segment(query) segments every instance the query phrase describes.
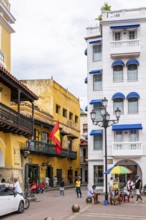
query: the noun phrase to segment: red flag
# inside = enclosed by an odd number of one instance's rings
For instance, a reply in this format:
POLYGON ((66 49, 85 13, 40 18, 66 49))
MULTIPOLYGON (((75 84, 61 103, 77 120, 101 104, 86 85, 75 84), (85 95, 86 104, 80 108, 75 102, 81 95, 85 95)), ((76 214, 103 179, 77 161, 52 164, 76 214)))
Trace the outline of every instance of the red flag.
POLYGON ((59 123, 58 121, 49 135, 49 139, 51 139, 56 145, 56 151, 57 153, 61 153, 62 149, 60 137, 59 123))

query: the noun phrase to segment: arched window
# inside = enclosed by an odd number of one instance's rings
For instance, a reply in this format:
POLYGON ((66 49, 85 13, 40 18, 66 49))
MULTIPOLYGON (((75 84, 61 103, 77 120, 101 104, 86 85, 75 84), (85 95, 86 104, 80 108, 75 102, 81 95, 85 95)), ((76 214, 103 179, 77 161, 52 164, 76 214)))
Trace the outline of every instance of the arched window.
POLYGON ((115 66, 113 68, 113 81, 115 82, 119 82, 123 81, 123 66, 119 65, 115 66))
POLYGON ((126 98, 128 99, 128 114, 134 114, 138 113, 138 100, 140 97, 138 93, 136 92, 132 92, 128 94, 126 98))
POLYGON ((128 99, 128 114, 134 114, 138 113, 138 98, 132 98, 128 99))
POLYGON ((135 64, 130 64, 129 66, 128 64, 127 71, 127 75, 128 81, 137 81, 138 79, 138 66, 135 64))

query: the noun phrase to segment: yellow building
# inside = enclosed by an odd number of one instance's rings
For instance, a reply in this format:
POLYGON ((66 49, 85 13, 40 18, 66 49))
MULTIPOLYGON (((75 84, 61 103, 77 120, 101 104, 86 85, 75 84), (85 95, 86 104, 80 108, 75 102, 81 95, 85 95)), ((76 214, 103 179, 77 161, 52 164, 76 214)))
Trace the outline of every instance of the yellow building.
POLYGON ((30 153, 27 157, 28 162, 25 166, 25 170, 26 176, 33 179, 34 175, 38 181, 43 180, 47 175, 50 179, 50 185, 53 186, 53 179, 56 175, 59 183, 60 179, 63 177, 66 184, 70 183, 74 183, 75 179, 80 173, 80 147, 79 149, 80 141, 80 109, 79 100, 67 90, 60 85, 52 79, 48 80, 23 80, 22 82, 40 98, 35 102, 35 106, 36 106, 52 116, 54 117, 53 126, 58 120, 60 123, 61 136, 62 146, 62 150, 61 154, 56 153, 54 143, 51 143, 49 139, 48 140, 48 135, 53 128, 52 123, 46 123, 42 121, 43 117, 39 118, 39 122, 35 119, 35 126, 34 135, 33 139, 29 143, 28 149, 30 153))
POLYGON ((11 26, 11 24, 15 22, 15 18, 13 16, 10 11, 10 6, 9 2, 5 0, 1 0, 0 3, 0 173, 6 180, 11 178, 15 176, 20 178, 20 182, 22 182, 23 175, 22 163, 21 158, 20 147, 28 138, 32 137, 34 128, 33 129, 34 106, 33 101, 39 98, 25 86, 9 73, 10 71, 11 55, 10 57, 11 47, 11 33, 14 32, 11 26), (20 104, 22 100, 27 101, 31 103, 32 117, 31 119, 25 116, 20 113, 20 104), (11 102, 17 103, 17 109, 15 112, 11 107, 11 102))

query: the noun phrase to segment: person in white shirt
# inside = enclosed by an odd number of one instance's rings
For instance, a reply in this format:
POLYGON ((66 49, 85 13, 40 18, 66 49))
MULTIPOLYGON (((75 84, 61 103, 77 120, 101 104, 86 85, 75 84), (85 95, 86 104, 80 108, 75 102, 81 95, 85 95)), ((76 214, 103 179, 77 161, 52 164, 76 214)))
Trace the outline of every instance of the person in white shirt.
POLYGON ((95 192, 96 187, 94 184, 91 189, 88 190, 87 195, 88 198, 93 198, 94 200, 94 202, 95 204, 99 203, 98 198, 98 196, 99 194, 95 192))
POLYGON ((128 177, 127 186, 127 190, 128 190, 131 197, 132 199, 133 197, 133 193, 134 195, 133 188, 134 183, 131 179, 131 177, 128 177))
POLYGON ((23 192, 21 188, 20 184, 17 178, 14 178, 14 188, 13 186, 14 191, 20 194, 24 193, 23 192))
POLYGON ((49 177, 46 177, 45 180, 45 185, 47 189, 49 186, 49 177))

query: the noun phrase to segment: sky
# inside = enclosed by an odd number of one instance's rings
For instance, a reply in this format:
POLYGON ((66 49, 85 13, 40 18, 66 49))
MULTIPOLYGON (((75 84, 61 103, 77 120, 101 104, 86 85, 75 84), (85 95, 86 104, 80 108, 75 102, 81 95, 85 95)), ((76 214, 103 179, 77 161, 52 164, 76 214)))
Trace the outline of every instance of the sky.
POLYGON ((79 98, 83 106, 86 105, 87 85, 83 82, 87 75, 87 58, 84 54, 84 52, 87 47, 85 39, 86 35, 86 28, 98 25, 98 21, 94 19, 97 18, 100 13, 100 9, 104 4, 105 2, 111 5, 111 10, 117 10, 129 8, 146 7, 146 0, 109 0, 105 1, 101 0, 10 0, 11 7, 11 11, 17 21, 12 26, 16 32, 12 34, 11 51, 11 72, 18 80, 27 79, 49 79, 52 77, 58 83, 78 98, 79 98))

